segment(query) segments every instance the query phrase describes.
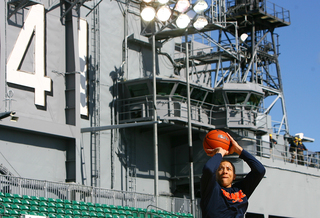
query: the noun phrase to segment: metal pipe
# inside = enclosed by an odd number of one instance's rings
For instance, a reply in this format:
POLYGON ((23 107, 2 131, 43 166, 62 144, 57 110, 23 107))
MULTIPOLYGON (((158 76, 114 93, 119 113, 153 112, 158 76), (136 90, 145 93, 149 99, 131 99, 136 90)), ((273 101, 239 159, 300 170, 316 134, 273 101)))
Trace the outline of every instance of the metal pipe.
POLYGON ((0 115, 0 120, 1 120, 7 117, 15 115, 16 112, 12 111, 7 111, 9 112, 1 112, 0 115))
POLYGON ((153 67, 153 94, 154 118, 154 138, 153 136, 154 142, 154 188, 154 193, 156 200, 156 206, 158 206, 158 178, 159 180, 158 171, 158 129, 157 123, 158 125, 157 118, 156 99, 156 58, 155 56, 156 52, 155 37, 155 33, 153 33, 152 38, 152 47, 153 67))
MULTIPOLYGON (((114 129, 127 128, 133 127, 146 125, 150 125, 155 123, 155 121, 151 121, 147 122, 143 122, 133 123, 125 124, 111 125, 105 126, 93 127, 81 128, 81 133, 92 132, 108 130, 114 129)), ((160 121, 156 121, 157 123, 161 123, 160 121)))
POLYGON ((194 181, 193 162, 193 157, 192 138, 192 132, 191 115, 190 96, 190 91, 189 72, 189 58, 188 39, 188 35, 186 30, 185 40, 186 46, 186 72, 187 92, 187 103, 188 123, 188 135, 189 153, 190 173, 190 190, 191 206, 192 214, 196 213, 195 212, 194 197, 194 181))
MULTIPOLYGON (((125 63, 128 63, 127 57, 128 53, 128 15, 129 5, 129 1, 126 1, 125 15, 124 20, 124 28, 125 46, 125 63)), ((125 143, 125 148, 126 160, 127 164, 125 165, 126 175, 126 189, 128 192, 129 188, 129 168, 132 163, 129 162, 131 162, 130 155, 130 148, 134 149, 134 147, 133 146, 129 146, 128 143, 125 143)), ((115 148, 112 150, 115 151, 117 149, 115 148)), ((118 145, 120 145, 120 143, 118 140, 118 145)), ((128 67, 128 64, 126 64, 126 67, 128 67)), ((114 151, 113 153, 111 154, 115 155, 114 151)), ((119 69, 121 70, 121 65, 119 69)), ((120 92, 117 92, 117 96, 118 94, 120 92)), ((119 121, 119 119, 116 120, 119 121)), ((115 130, 118 131, 118 130, 119 129, 115 130)), ((130 184, 133 185, 133 183, 130 184)), ((117 77, 118 79, 118 74, 117 77)), ((127 77, 128 79, 128 74, 127 77)), ((114 142, 113 143, 114 145, 114 142)))
POLYGON ((254 54, 256 54, 256 50, 259 48, 255 48, 255 39, 256 41, 255 36, 256 38, 255 31, 255 23, 256 22, 252 21, 253 25, 252 23, 251 38, 251 52, 252 58, 251 63, 253 63, 251 67, 252 67, 251 70, 251 81, 254 81, 255 67, 255 62, 256 58, 254 54))

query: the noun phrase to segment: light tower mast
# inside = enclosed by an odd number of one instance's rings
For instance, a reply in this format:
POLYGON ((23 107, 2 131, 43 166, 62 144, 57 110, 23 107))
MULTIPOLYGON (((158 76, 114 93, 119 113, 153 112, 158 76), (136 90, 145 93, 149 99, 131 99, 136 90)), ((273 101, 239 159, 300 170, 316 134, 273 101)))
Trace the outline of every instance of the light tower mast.
MULTIPOLYGON (((207 40, 207 44, 211 46, 211 50, 205 49, 197 48, 192 40, 188 41, 190 47, 196 48, 191 53, 189 57, 190 65, 189 76, 193 78, 192 82, 203 85, 198 78, 211 77, 205 85, 210 86, 214 89, 216 94, 214 98, 222 104, 226 104, 226 110, 235 112, 227 113, 226 122, 226 128, 243 128, 252 129, 258 132, 263 129, 266 125, 270 111, 279 100, 282 107, 282 117, 280 122, 272 124, 273 132, 285 134, 289 133, 280 68, 278 59, 279 53, 279 43, 278 36, 274 31, 276 28, 290 26, 290 16, 289 11, 273 3, 266 1, 235 0, 225 2, 220 0, 218 4, 226 4, 225 11, 218 11, 222 14, 225 14, 224 18, 205 27, 212 30, 211 32, 203 32, 193 35, 193 40, 197 34, 207 40), (232 117, 232 113, 243 114, 238 116, 232 117), (252 114, 250 111, 255 110, 257 114, 252 114), (238 105, 247 106, 245 107, 234 107, 238 105), (269 105, 265 105, 267 101, 269 105)), ((175 59, 178 66, 186 66, 184 57, 175 59)), ((160 33, 157 39, 161 39, 166 38, 165 33, 160 33)), ((208 16, 215 14, 210 11, 215 10, 213 6, 208 12, 208 16)))
MULTIPOLYGON (((238 36, 247 36, 245 42, 240 42, 239 47, 243 46, 247 49, 245 55, 238 63, 238 70, 242 73, 237 73, 237 70, 229 72, 233 75, 228 75, 224 76, 230 78, 239 82, 259 84, 264 93, 264 100, 270 96, 275 96, 274 101, 262 112, 267 115, 278 100, 280 99, 283 113, 282 119, 278 127, 274 126, 274 132, 279 133, 289 133, 288 121, 287 120, 285 103, 279 62, 278 58, 279 54, 279 47, 278 36, 274 31, 276 28, 290 25, 290 16, 289 11, 271 2, 258 0, 253 1, 245 0, 238 0, 227 3, 227 21, 237 21, 238 27, 238 36)), ((234 29, 230 28, 227 30, 230 34, 234 29)), ((241 48, 240 52, 239 56, 241 56, 241 48)))

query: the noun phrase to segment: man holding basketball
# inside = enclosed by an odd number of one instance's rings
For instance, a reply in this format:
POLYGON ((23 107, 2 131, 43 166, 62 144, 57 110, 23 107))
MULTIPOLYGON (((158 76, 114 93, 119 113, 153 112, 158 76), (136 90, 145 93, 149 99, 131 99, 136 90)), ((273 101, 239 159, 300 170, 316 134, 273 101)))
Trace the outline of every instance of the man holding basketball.
POLYGON ((248 199, 262 179, 265 173, 265 168, 259 161, 246 151, 228 134, 231 141, 231 145, 228 151, 220 147, 213 149, 207 149, 206 152, 211 157, 205 165, 203 169, 203 174, 201 178, 201 202, 202 216, 203 218, 224 217, 244 217, 246 211, 248 206, 248 199), (235 153, 237 153, 241 159, 243 159, 249 166, 251 170, 244 179, 234 184, 231 183, 235 180, 235 169, 232 163, 226 160, 222 160, 223 156, 235 153))

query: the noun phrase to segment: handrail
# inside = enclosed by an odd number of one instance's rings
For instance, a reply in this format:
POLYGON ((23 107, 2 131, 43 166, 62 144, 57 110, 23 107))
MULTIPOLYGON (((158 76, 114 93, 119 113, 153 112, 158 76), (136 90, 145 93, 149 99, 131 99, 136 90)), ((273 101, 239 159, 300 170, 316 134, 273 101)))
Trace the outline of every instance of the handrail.
MULTIPOLYGON (((111 205, 119 205, 140 208, 145 208, 149 205, 155 204, 155 195, 136 192, 125 191, 102 188, 82 185, 74 183, 53 182, 49 181, 23 178, 5 175, 0 175, 0 189, 14 194, 34 196, 67 200, 71 200, 104 204, 111 205)), ((170 202, 165 210, 174 212, 175 213, 184 213, 188 214, 191 210, 190 206, 191 204, 189 199, 165 196, 159 196, 159 202, 170 202), (179 206, 184 205, 184 208, 179 206)))
POLYGON ((289 145, 277 144, 272 144, 272 146, 270 146, 270 142, 256 139, 248 137, 246 137, 247 139, 257 141, 256 145, 257 144, 255 149, 248 150, 248 152, 252 154, 252 155, 259 156, 265 158, 269 158, 281 160, 288 163, 292 163, 296 165, 299 165, 312 168, 320 169, 320 152, 315 152, 307 150, 304 150, 303 153, 298 155, 298 149, 296 148, 290 151, 290 147, 289 145), (299 155, 303 158, 299 160, 299 155))
POLYGON ((147 210, 145 216, 146 218, 148 217, 147 215, 149 214, 154 215, 158 215, 157 213, 153 213, 153 212, 149 210, 149 207, 152 207, 157 209, 163 211, 167 212, 169 215, 174 215, 175 217, 179 217, 183 218, 185 217, 175 213, 173 213, 170 211, 168 211, 162 208, 152 205, 148 205, 147 208, 147 210))
MULTIPOLYGON (((260 10, 270 15, 283 21, 283 22, 287 22, 290 23, 290 11, 272 2, 267 0, 264 0, 259 3, 259 10, 260 10)), ((242 7, 247 6, 251 4, 251 1, 247 0, 246 1, 246 2, 239 4, 241 5, 236 5, 236 0, 230 0, 226 2, 227 8, 228 9, 238 9, 242 7)))

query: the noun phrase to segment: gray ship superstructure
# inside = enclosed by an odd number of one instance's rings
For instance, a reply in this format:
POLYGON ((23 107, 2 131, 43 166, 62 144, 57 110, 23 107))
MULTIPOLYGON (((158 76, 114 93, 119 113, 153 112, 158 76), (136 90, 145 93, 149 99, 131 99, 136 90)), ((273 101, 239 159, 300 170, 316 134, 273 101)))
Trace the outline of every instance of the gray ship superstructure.
MULTIPOLYGON (((284 8, 266 0, 260 1, 238 0, 234 1, 218 0, 207 1, 208 7, 201 15, 207 19, 208 24, 200 28, 192 25, 200 15, 192 11, 197 2, 191 2, 186 12, 191 18, 191 23, 181 30, 176 23, 182 13, 177 11, 178 1, 170 1, 166 4, 172 13, 168 21, 161 21, 158 17, 146 22, 141 17, 141 10, 147 6, 157 9, 161 6, 159 2, 128 1, 4 0, 0 7, 1 84, 0 93, 2 97, 0 131, 0 169, 1 175, 0 192, 93 203, 156 209, 201 217, 199 202, 200 180, 203 166, 209 157, 203 152, 202 141, 207 132, 213 129, 221 129, 230 133, 242 147, 257 157, 266 167, 267 173, 250 199, 247 217, 316 217, 319 203, 312 197, 320 195, 320 190, 316 188, 320 178, 318 153, 305 150, 304 163, 299 165, 296 157, 292 159, 289 144, 295 135, 290 135, 279 61, 279 37, 275 30, 290 26, 290 12, 284 8), (272 120, 272 113, 281 114, 281 121, 272 120), (273 107, 278 101, 281 105, 281 111, 274 111, 273 107)), ((246 164, 232 155, 228 157, 236 166, 237 179, 243 178, 249 170, 246 164)), ((302 142, 314 140, 299 133, 302 142)))

